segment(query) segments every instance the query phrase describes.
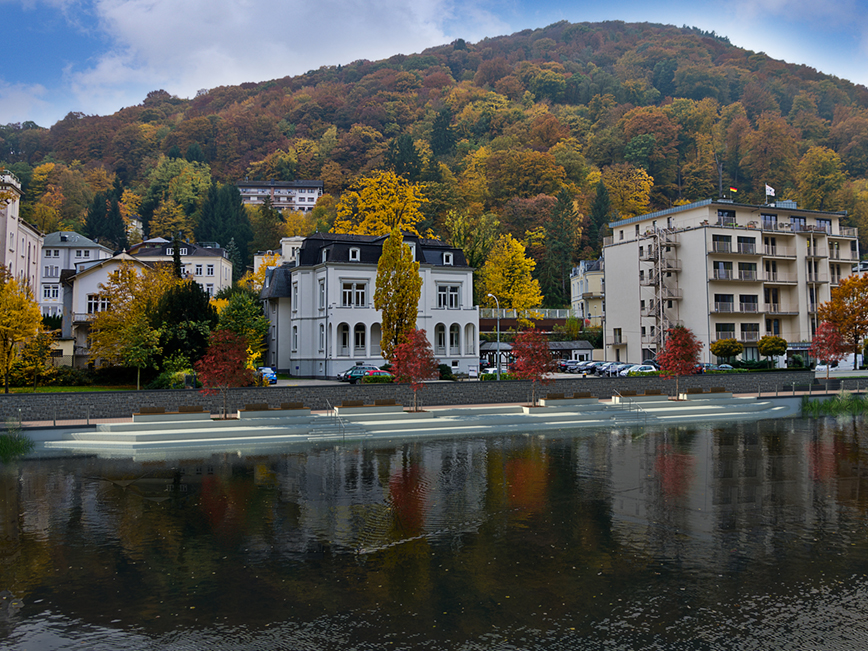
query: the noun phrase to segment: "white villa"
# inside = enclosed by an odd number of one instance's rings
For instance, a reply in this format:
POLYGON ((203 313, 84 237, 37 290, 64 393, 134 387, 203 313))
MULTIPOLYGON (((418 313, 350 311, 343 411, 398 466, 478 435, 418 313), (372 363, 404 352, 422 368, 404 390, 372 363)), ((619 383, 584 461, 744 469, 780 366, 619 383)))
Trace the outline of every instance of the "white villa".
MULTIPOLYGON (((261 296, 271 325, 266 363, 279 371, 307 377, 333 377, 359 363, 382 365, 380 314, 373 306, 377 265, 386 236, 318 234, 306 238, 297 249, 294 245, 289 252, 293 257, 280 266, 269 270, 261 296)), ((467 264, 462 252, 438 241, 407 235, 404 241, 413 250, 423 281, 418 309, 417 328, 426 330, 436 357, 457 372, 467 372, 478 363, 478 308, 473 305, 472 269, 467 264)))
POLYGON ((58 231, 45 236, 42 248, 42 263, 41 288, 38 298, 42 314, 46 316, 63 316, 63 302, 61 284, 61 272, 67 270, 76 271, 80 265, 112 257, 113 251, 104 246, 93 241, 81 234, 71 231, 58 231))

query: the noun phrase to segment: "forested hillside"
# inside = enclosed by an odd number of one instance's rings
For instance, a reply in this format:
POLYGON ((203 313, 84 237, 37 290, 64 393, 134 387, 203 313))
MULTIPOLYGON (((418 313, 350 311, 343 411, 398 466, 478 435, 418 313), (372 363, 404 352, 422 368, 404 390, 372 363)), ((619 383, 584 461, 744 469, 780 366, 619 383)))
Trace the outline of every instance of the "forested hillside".
POLYGON ((264 83, 215 88, 186 101, 155 90, 140 104, 107 116, 70 115, 47 130, 31 123, 0 127, 0 163, 21 178, 26 191, 23 214, 45 232, 68 227, 113 240, 99 225, 102 214, 140 215, 150 236, 182 231, 199 239, 217 239, 235 231, 242 251, 276 247, 276 238, 333 227, 342 193, 376 170, 391 169, 419 186, 424 220, 416 226, 462 246, 477 265, 488 249, 474 239, 504 232, 524 243, 537 265, 548 305, 564 302, 563 268, 598 251, 606 221, 736 191, 736 201, 762 202, 766 183, 808 209, 848 210, 848 222, 868 233, 868 88, 732 46, 725 38, 693 29, 649 24, 561 24, 469 44, 461 40, 416 54, 330 67, 264 83), (312 214, 277 217, 267 211, 238 211, 217 230, 212 224, 219 205, 235 201, 227 186, 243 179, 323 179, 327 193, 312 214), (240 224, 249 216, 252 229, 240 224))

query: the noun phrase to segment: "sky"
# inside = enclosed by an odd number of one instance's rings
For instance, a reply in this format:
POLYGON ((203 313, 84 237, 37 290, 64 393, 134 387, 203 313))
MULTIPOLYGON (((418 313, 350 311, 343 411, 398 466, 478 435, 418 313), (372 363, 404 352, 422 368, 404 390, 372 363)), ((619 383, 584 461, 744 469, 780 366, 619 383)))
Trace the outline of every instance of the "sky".
POLYGON ((30 121, 47 128, 71 112, 107 116, 124 107, 140 104, 149 91, 161 89, 182 98, 193 98, 198 90, 249 82, 259 82, 362 59, 376 60, 398 54, 409 54, 461 38, 469 42, 545 26, 558 21, 587 22, 614 20, 693 26, 728 37, 733 44, 868 86, 868 0, 593 0, 321 0, 317 2, 293 0, 0 0, 0 12, 7 41, 0 67, 0 125, 30 121))

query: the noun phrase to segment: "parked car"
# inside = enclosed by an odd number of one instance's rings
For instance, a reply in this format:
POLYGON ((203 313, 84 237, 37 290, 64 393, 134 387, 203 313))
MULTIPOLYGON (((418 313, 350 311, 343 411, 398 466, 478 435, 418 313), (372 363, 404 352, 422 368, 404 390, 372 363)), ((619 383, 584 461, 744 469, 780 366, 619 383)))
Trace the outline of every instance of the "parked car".
POLYGON ((568 370, 570 373, 583 374, 585 368, 593 362, 589 360, 583 360, 585 361, 580 361, 568 370))
POLYGON ((658 371, 660 369, 655 366, 648 364, 643 364, 641 365, 635 365, 622 370, 619 374, 622 377, 627 377, 630 373, 634 372, 638 373, 658 371))
POLYGON ((595 367, 595 373, 600 376, 605 376, 607 371, 609 367, 617 363, 618 362, 607 361, 609 362, 605 362, 595 367))
POLYGON ((563 373, 570 372, 572 368, 580 363, 576 360, 558 360, 558 370, 563 373))
POLYGON ((378 367, 373 365, 356 365, 344 372, 337 375, 337 379, 340 381, 350 381, 350 374, 354 372, 364 371, 371 370, 378 370, 378 367))
POLYGON ((265 380, 269 384, 276 384, 277 380, 277 376, 275 372, 272 368, 268 367, 259 367, 257 370, 257 374, 265 380))
POLYGON ((734 369, 731 365, 727 364, 721 364, 717 366, 717 370, 734 370, 734 369))
POLYGON ((621 371, 630 367, 636 365, 632 363, 620 363, 609 366, 606 370, 606 375, 611 377, 615 377, 619 375, 621 371))
POLYGON ((601 365, 607 363, 603 361, 592 361, 582 368, 582 374, 586 376, 596 374, 597 368, 601 365))

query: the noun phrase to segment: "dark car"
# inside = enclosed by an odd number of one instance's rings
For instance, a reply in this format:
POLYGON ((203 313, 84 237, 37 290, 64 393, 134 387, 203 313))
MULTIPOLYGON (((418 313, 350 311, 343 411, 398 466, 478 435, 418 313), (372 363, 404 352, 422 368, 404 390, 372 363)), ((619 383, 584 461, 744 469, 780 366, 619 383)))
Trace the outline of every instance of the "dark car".
POLYGON ((363 375, 363 371, 372 370, 378 370, 378 367, 371 365, 357 365, 344 372, 338 374, 337 379, 340 381, 349 381, 353 383, 350 376, 355 373, 356 377, 361 377, 363 375))

